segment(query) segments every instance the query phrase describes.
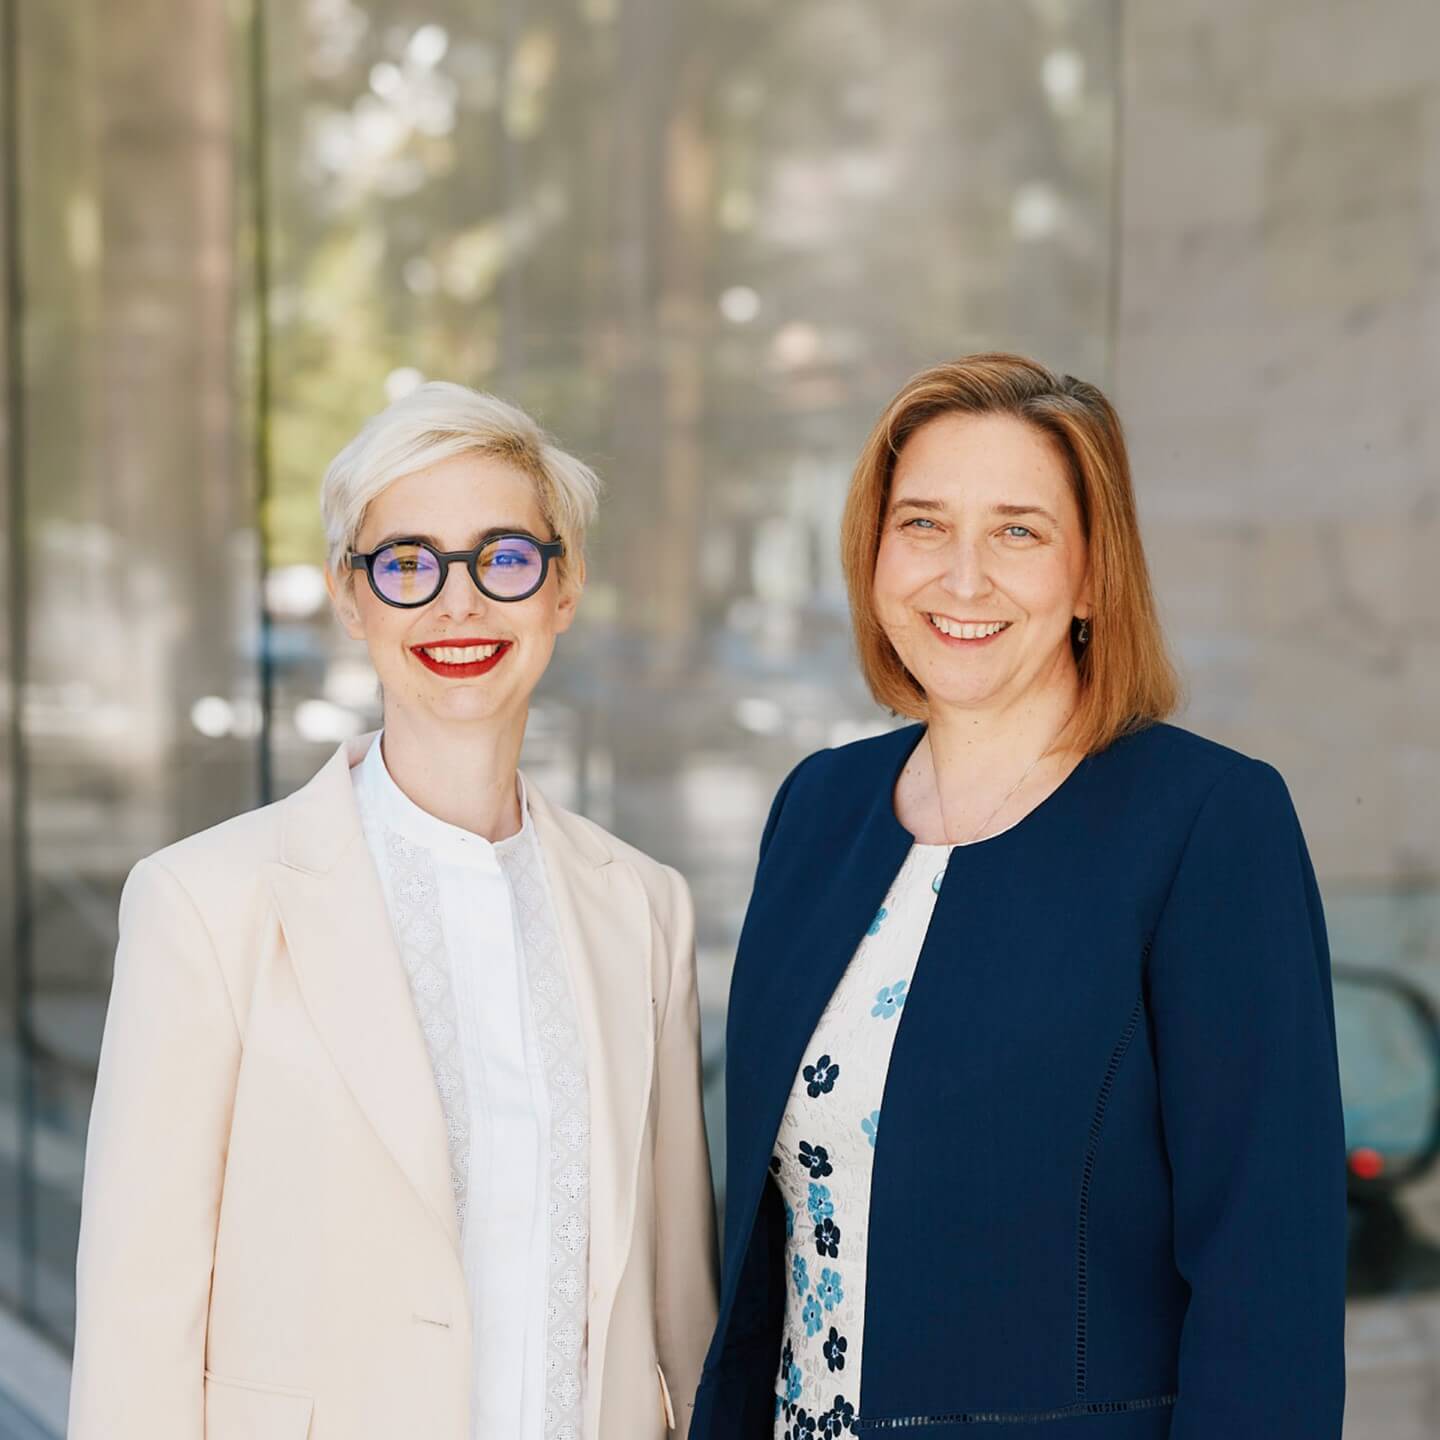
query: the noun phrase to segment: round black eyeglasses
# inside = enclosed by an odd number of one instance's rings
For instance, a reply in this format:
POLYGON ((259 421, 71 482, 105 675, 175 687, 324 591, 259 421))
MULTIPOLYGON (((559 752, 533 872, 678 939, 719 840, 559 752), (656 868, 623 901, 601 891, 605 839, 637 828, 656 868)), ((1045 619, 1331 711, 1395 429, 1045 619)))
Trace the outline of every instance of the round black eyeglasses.
POLYGON ((424 540, 395 539, 366 554, 351 554, 349 568, 365 570, 373 593, 386 604, 400 608, 415 608, 432 602, 443 588, 451 564, 464 562, 475 586, 488 598, 502 602, 520 601, 536 593, 544 585, 550 561, 565 554, 563 541, 543 541, 524 533, 507 533, 489 536, 470 551, 442 552, 424 540))

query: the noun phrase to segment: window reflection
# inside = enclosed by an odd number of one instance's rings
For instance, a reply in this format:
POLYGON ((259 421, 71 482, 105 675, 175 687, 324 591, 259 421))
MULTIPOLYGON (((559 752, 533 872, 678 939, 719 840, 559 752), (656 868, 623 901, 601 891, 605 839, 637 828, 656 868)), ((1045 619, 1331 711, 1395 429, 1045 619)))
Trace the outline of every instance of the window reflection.
POLYGON ((114 949, 119 886, 136 857, 256 802, 257 519, 249 481, 248 432, 237 398, 235 307, 242 266, 229 186, 232 37, 217 8, 160 6, 119 19, 98 2, 56 6, 20 4, 15 129, 5 135, 22 181, 20 209, 6 216, 5 242, 25 278, 22 354, 20 437, 6 481, 23 526, 9 536, 7 603, 19 602, 23 653, 10 655, 8 706, 20 703, 19 729, 6 740, 10 809, 24 858, 10 951, 17 1007, 0 1034, 0 1295, 44 1332, 67 1341, 73 1325, 74 1258, 85 1130, 114 949))

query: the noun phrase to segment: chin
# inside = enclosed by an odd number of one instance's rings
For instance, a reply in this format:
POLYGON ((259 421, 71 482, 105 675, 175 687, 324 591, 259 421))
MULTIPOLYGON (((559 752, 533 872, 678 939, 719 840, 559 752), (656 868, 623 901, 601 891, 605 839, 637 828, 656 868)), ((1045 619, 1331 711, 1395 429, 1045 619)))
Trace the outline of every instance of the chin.
POLYGON ((927 701, 932 707, 938 704, 942 707, 960 709, 982 706, 998 698, 1000 694, 999 687, 973 687, 966 689, 938 687, 931 687, 926 690, 927 701))
POLYGON ((510 707, 503 696, 493 693, 481 693, 478 688, 462 688, 454 682, 448 691, 422 693, 413 697, 412 708, 444 722, 482 722, 494 718, 510 707))
POLYGON ((507 703, 507 697, 480 694, 472 692, 454 694, 443 697, 436 709, 450 720, 480 722, 495 718, 513 709, 513 703, 507 703))
POLYGON ((927 673, 911 670, 919 679, 929 703, 960 707, 980 705, 998 697, 1004 689, 1004 677, 974 674, 962 677, 953 673, 937 672, 934 666, 927 673))

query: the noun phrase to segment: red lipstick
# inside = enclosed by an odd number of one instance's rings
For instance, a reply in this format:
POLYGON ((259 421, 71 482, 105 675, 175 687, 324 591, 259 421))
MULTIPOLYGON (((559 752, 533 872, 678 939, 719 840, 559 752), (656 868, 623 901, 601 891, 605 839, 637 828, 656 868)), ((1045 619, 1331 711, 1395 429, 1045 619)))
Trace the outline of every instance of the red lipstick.
POLYGON ((430 671, 448 678, 460 679, 477 677, 495 668, 512 647, 512 642, 483 638, 461 638, 436 641, 410 647, 411 653, 430 671), (425 651, 435 652, 451 649, 463 649, 492 645, 500 647, 487 658, 459 663, 448 663, 425 651))

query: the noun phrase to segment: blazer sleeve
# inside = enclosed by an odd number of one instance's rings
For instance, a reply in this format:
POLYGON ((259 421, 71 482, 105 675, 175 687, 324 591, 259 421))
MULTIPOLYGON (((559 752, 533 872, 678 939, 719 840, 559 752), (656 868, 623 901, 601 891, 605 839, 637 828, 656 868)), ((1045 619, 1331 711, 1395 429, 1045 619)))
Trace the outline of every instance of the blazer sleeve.
POLYGON ((1193 826, 1152 941, 1148 972, 1164 1136, 1172 1173, 1175 1260, 1191 1290, 1180 1341, 1178 1393, 1170 1440, 1340 1440, 1345 1386, 1344 1349, 1346 1214, 1344 1139, 1327 935, 1312 865, 1285 782, 1272 766, 1245 758, 1226 771, 1212 788, 1193 826))
POLYGON ((191 898, 163 863, 152 857, 134 867, 121 897, 119 941, 88 1133, 77 1266, 77 1314, 68 1435, 71 1440, 203 1440, 205 1349, 216 1230, 240 1047, 238 1029, 212 940, 191 898))
POLYGON ((704 1357, 717 1317, 717 1261, 714 1198, 702 1100, 703 1090, 699 1007, 696 980, 694 909, 689 887, 677 871, 665 867, 671 898, 668 936, 672 976, 657 1047, 658 1100, 655 1171, 656 1195, 656 1303, 658 1352, 678 1436, 687 1437, 704 1357))

